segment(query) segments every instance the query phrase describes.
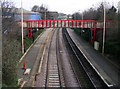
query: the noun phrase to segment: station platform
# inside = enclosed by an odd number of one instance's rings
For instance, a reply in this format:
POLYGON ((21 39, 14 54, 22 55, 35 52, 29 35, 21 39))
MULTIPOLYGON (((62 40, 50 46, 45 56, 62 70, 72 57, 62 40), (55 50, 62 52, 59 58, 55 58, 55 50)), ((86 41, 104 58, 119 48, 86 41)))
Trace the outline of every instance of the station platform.
POLYGON ((40 60, 40 58, 43 52, 43 45, 44 45, 43 41, 44 39, 48 34, 51 30, 52 29, 48 29, 44 31, 43 34, 40 35, 36 41, 36 42, 33 43, 33 46, 29 49, 27 50, 29 50, 26 55, 22 55, 25 57, 21 58, 22 59, 19 63, 18 70, 18 81, 20 82, 21 80, 22 84, 17 84, 20 85, 21 88, 21 86, 28 87, 32 86, 32 83, 34 79, 34 77, 37 72, 40 60), (30 74, 23 74, 25 73, 25 69, 23 69, 24 61, 26 62, 26 69, 29 69, 27 68, 31 69, 30 74))
POLYGON ((74 31, 74 30, 67 28, 67 30, 71 38, 79 49, 83 54, 91 65, 103 80, 109 87, 114 87, 114 86, 118 87, 120 83, 120 72, 119 72, 120 70, 115 66, 106 58, 101 54, 99 53, 92 47, 86 42, 77 35, 74 31))

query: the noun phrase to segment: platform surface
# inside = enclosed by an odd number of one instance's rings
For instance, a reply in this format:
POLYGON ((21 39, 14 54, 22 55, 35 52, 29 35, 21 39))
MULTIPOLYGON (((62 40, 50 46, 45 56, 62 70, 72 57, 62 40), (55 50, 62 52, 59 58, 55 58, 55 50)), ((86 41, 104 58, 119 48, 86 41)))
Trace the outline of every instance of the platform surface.
POLYGON ((98 73, 100 76, 108 86, 114 86, 112 85, 118 86, 120 82, 119 83, 120 76, 119 70, 120 72, 120 70, 115 67, 112 63, 101 54, 97 52, 97 51, 93 49, 94 48, 89 45, 91 44, 89 44, 79 37, 74 31, 75 30, 69 29, 67 29, 68 32, 72 39, 80 50, 81 50, 86 57, 89 62, 90 62, 93 67, 98 73))

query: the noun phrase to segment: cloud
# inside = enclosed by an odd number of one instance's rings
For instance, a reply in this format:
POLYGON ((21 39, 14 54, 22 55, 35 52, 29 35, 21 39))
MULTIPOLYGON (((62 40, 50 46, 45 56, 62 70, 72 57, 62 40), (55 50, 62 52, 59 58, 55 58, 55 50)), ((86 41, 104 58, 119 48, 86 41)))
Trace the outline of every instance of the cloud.
MULTIPOLYGON (((96 8, 98 4, 99 3, 103 1, 103 0, 23 0, 23 8, 28 9, 26 10, 31 10, 31 9, 34 5, 38 5, 40 6, 41 4, 45 4, 45 6, 47 6, 49 10, 54 11, 62 12, 68 14, 70 13, 71 14, 79 10, 84 10, 88 9, 94 5, 96 8)), ((22 0, 12 0, 15 4, 16 7, 20 8, 21 4, 20 1, 22 0)), ((106 1, 111 3, 109 4, 113 4, 117 5, 117 2, 120 0, 104 0, 106 1)))

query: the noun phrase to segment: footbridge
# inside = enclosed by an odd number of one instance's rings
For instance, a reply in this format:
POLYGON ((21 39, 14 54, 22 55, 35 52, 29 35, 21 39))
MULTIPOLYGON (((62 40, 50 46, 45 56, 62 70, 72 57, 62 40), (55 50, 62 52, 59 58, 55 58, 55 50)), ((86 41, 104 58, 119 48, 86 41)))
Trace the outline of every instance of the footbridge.
MULTIPOLYGON (((30 32, 30 38, 32 35, 32 29, 47 28, 80 28, 84 29, 87 28, 91 30, 90 39, 91 42, 94 42, 95 37, 95 33, 96 29, 103 29, 104 25, 104 21, 87 20, 24 20, 23 27, 27 29, 28 37, 30 32)), ((107 22, 106 20, 105 26, 106 24, 106 28, 111 28, 112 24, 112 21, 108 20, 107 22)), ((20 21, 17 22, 20 23, 20 21)))

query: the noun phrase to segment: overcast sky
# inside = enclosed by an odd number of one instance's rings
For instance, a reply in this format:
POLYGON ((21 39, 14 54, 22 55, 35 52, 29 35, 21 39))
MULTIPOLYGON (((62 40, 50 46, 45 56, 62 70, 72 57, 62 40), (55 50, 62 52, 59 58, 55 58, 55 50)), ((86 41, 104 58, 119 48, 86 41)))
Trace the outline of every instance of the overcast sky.
MULTIPOLYGON (((90 8, 90 7, 94 7, 96 8, 98 4, 104 0, 23 0, 23 8, 28 10, 32 10, 30 9, 35 5, 39 5, 39 7, 42 3, 43 4, 51 11, 56 11, 61 12, 67 14, 72 14, 77 11, 81 12, 90 8)), ((16 7, 20 8, 21 6, 21 0, 11 0, 9 1, 13 1, 16 7)), ((118 1, 120 1, 120 0, 106 0, 105 1, 110 3, 110 5, 114 5, 117 6, 118 1)))

